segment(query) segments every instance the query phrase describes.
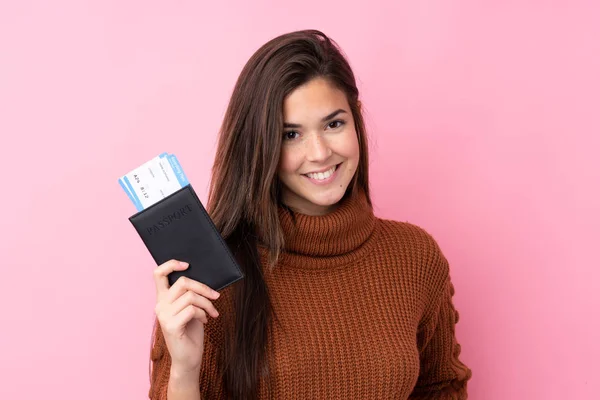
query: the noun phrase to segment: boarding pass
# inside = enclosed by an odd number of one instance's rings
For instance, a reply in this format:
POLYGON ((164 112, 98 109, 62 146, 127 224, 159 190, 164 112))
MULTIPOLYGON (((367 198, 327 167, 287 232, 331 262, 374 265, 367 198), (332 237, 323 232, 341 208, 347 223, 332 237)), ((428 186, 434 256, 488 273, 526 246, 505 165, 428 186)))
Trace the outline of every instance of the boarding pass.
POLYGON ((162 153, 118 179, 119 183, 139 212, 152 205, 189 184, 186 176, 176 156, 168 153, 162 153))

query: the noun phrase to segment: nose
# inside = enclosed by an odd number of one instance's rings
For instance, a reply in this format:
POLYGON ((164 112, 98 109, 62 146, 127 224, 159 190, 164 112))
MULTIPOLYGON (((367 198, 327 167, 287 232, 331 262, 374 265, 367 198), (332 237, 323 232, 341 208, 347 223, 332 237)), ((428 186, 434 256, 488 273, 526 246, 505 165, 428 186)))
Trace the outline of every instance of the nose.
POLYGON ((321 162, 326 160, 332 155, 332 151, 326 140, 322 136, 317 133, 310 135, 305 142, 306 150, 306 157, 307 161, 316 162, 321 162))

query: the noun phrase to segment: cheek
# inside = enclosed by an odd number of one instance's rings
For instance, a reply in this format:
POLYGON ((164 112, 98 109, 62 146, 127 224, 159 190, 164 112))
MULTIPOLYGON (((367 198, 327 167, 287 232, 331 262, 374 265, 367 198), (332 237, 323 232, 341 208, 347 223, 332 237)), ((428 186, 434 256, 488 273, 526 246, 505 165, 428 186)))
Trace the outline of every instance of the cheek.
POLYGON ((294 173, 298 167, 298 163, 295 156, 295 152, 290 149, 282 149, 280 158, 279 171, 280 174, 287 174, 294 173))
POLYGON ((358 138, 356 133, 353 129, 353 131, 349 132, 343 143, 343 152, 346 158, 353 160, 354 168, 356 168, 356 164, 358 163, 360 150, 359 145, 358 138))
POLYGON ((348 166, 345 174, 348 178, 352 178, 356 172, 357 170, 358 160, 349 160, 348 162, 348 166))
POLYGON ((357 134, 353 131, 351 135, 347 139, 344 144, 344 155, 347 159, 347 165, 348 167, 346 172, 350 177, 354 175, 358 167, 360 155, 360 151, 358 139, 357 134))

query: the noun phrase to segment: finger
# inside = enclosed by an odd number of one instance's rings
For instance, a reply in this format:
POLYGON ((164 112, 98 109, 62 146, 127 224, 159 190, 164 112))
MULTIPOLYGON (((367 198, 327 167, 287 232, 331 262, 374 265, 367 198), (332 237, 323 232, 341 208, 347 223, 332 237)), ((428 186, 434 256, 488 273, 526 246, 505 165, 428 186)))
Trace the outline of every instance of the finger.
POLYGON ((205 324, 209 321, 205 311, 199 308, 192 305, 189 305, 180 312, 174 316, 172 318, 168 324, 172 332, 180 330, 190 321, 195 318, 199 320, 205 324))
POLYGON ((206 311, 208 315, 214 318, 217 318, 219 314, 212 302, 208 299, 192 291, 188 291, 181 296, 172 304, 171 310, 172 316, 180 312, 189 305, 193 305, 206 311))
POLYGON ((192 291, 204 297, 215 300, 221 295, 212 289, 207 285, 192 279, 183 276, 180 277, 168 291, 165 296, 165 301, 168 303, 172 303, 185 293, 187 291, 192 291))
POLYGON ((157 295, 161 293, 165 292, 169 289, 169 285, 167 275, 174 271, 178 271, 185 270, 189 265, 188 263, 172 259, 160 265, 154 269, 154 278, 156 289, 157 295))

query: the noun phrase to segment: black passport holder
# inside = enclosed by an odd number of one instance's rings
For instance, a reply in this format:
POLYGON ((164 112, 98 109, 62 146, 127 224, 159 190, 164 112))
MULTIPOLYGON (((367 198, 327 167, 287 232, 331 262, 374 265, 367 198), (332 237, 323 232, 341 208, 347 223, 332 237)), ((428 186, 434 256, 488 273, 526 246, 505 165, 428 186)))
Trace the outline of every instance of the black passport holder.
POLYGON ((182 275, 205 284, 218 291, 245 277, 236 261, 190 184, 184 187, 145 209, 128 218, 158 265, 172 259, 188 262, 190 266, 184 271, 174 271, 167 276, 170 286, 182 275))

